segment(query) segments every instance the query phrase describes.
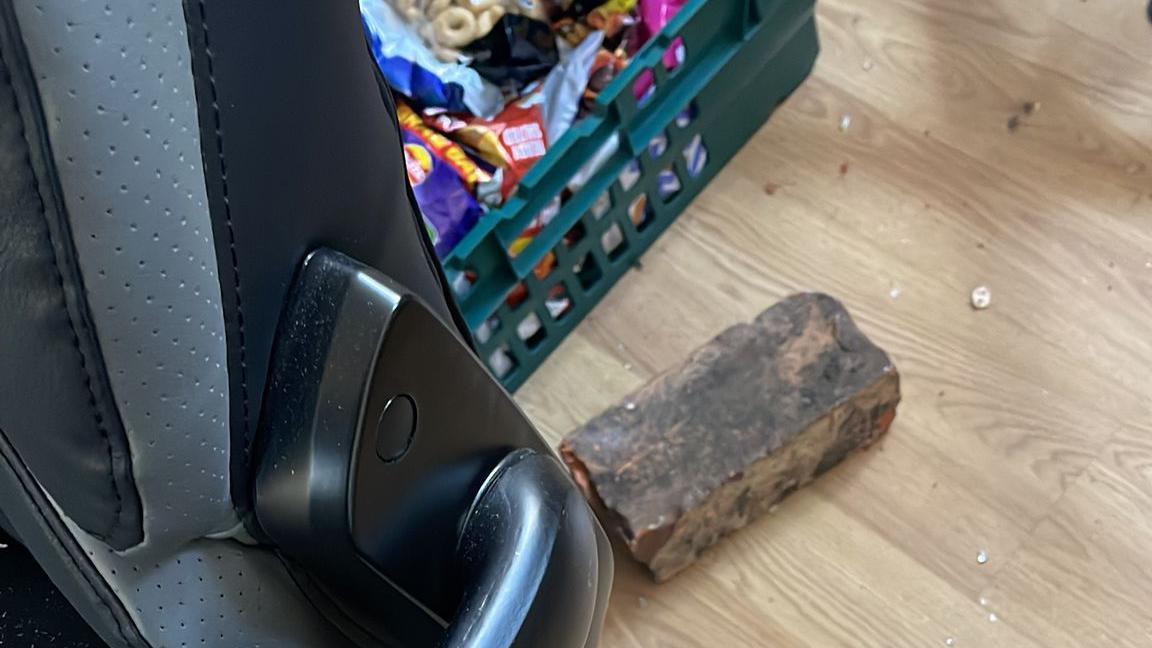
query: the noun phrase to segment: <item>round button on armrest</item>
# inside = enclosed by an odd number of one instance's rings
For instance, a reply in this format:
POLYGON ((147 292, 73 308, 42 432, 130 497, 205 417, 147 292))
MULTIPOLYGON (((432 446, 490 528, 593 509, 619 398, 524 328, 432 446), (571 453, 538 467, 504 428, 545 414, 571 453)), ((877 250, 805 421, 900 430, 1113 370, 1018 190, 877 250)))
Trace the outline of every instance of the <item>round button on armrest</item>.
POLYGON ((378 457, 384 462, 393 462, 402 458, 410 446, 415 433, 417 414, 416 404, 411 397, 405 394, 396 395, 386 404, 377 421, 376 430, 377 435, 376 450, 378 457))

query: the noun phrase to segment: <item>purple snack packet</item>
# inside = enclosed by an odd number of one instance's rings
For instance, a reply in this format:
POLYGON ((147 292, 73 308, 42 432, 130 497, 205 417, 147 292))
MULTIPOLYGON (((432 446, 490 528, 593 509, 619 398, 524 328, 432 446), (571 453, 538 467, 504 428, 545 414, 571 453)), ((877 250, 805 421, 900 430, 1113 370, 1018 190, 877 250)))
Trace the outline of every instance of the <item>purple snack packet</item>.
POLYGON ((458 173, 436 154, 432 148, 418 135, 407 129, 402 129, 407 174, 438 256, 445 258, 460 240, 473 228, 484 211, 471 194, 458 173))

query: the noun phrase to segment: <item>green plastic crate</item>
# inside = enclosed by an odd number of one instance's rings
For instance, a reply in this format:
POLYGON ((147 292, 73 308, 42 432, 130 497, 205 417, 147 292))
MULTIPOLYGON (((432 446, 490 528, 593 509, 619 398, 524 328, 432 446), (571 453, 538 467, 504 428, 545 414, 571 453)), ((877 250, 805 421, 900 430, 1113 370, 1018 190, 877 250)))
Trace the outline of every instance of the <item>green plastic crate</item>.
POLYGON ((640 51, 625 71, 601 94, 593 114, 575 124, 525 176, 516 194, 501 208, 486 215, 443 261, 482 357, 510 391, 522 383, 760 127, 776 107, 808 76, 819 49, 814 18, 814 0, 694 0, 655 38, 640 51), (618 134, 619 147, 580 190, 568 198, 547 226, 516 256, 508 250, 520 233, 560 195, 571 179, 614 135, 618 134), (661 59, 667 50, 682 44, 686 50, 683 64, 668 71, 661 59), (560 284, 571 305, 561 314, 545 303, 560 284), (637 227, 628 210, 641 195, 648 197, 643 221, 637 227), (655 82, 655 89, 638 102, 633 87, 643 76, 655 82), (553 252, 557 265, 542 281, 532 271, 553 252), (681 185, 674 195, 664 196, 659 183, 670 180, 670 170, 681 185), (514 308, 506 298, 522 283, 528 295, 514 308), (461 280, 462 276, 475 277, 474 284, 461 280))

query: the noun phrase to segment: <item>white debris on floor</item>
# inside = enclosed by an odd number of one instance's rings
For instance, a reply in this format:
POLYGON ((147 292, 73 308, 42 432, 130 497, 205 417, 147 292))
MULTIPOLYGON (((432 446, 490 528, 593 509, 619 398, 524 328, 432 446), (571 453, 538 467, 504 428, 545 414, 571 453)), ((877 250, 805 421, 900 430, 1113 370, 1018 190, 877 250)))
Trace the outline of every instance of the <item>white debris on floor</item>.
POLYGON ((986 309, 990 306, 992 297, 990 290, 987 286, 978 286, 972 290, 971 297, 970 299, 972 307, 977 310, 982 310, 986 309))

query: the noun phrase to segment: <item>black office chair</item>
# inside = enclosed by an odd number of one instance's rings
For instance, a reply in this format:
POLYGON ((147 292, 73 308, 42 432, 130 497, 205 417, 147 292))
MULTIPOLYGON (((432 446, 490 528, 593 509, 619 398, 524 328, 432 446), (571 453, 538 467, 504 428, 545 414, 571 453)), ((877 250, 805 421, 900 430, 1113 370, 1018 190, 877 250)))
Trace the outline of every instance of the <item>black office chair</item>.
POLYGON ((94 636, 68 627, 67 600, 102 641, 113 646, 594 646, 611 584, 611 555, 604 534, 544 442, 475 357, 408 190, 393 106, 364 43, 357 2, 301 0, 0 0, 0 526, 13 546, 0 551, 0 639, 85 644, 94 636), (42 568, 54 587, 41 590, 35 576, 42 568))

